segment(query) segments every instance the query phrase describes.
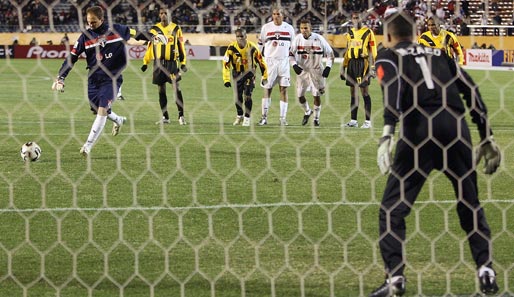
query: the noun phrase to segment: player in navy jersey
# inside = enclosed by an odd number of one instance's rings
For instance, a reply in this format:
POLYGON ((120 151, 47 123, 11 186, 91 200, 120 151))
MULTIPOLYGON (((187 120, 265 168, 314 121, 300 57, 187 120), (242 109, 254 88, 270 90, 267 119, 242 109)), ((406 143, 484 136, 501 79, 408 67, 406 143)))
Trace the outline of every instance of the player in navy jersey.
POLYGON ((87 157, 98 139, 108 119, 113 122, 112 135, 116 136, 119 132, 121 127, 126 121, 126 117, 120 116, 111 110, 111 105, 115 101, 116 95, 122 82, 121 74, 127 64, 127 57, 125 43, 136 32, 123 25, 114 24, 110 27, 104 20, 104 10, 97 5, 86 9, 87 22, 90 28, 80 35, 68 56, 64 61, 52 86, 53 90, 64 92, 64 81, 82 53, 85 52, 88 72, 88 95, 90 105, 96 116, 86 142, 80 150, 81 154, 87 157))

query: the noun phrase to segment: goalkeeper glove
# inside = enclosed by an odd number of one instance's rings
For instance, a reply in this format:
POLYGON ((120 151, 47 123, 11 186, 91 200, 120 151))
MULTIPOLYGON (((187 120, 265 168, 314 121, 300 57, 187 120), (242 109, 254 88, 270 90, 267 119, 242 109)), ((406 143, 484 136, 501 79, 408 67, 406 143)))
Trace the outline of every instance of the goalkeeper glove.
POLYGON ((225 82, 224 85, 225 87, 230 88, 231 87, 231 83, 229 82, 225 82))
POLYGON ((185 66, 187 65, 182 64, 180 68, 183 73, 184 71, 184 73, 188 71, 187 67, 185 66))
POLYGON ((484 174, 492 174, 496 171, 500 164, 501 160, 501 153, 499 148, 495 142, 492 136, 482 141, 476 151, 476 161, 478 165, 483 157, 485 161, 484 168, 484 174))
POLYGON ((392 164, 392 156, 391 156, 394 146, 393 131, 393 127, 389 125, 385 125, 383 129, 383 134, 379 141, 379 147, 377 153, 377 162, 380 172, 384 175, 390 172, 390 168, 392 164))
POLYGON ((293 65, 294 72, 298 75, 300 75, 302 73, 303 69, 304 68, 302 68, 296 64, 293 65))
POLYGON ((322 77, 327 78, 329 76, 331 69, 331 67, 326 66, 323 71, 322 76, 322 77))
POLYGON ((147 70, 148 66, 146 64, 141 66, 141 71, 144 72, 147 70))
POLYGON ((62 92, 64 92, 64 86, 65 86, 64 82, 64 78, 62 77, 57 77, 53 83, 52 88, 52 90, 62 92))

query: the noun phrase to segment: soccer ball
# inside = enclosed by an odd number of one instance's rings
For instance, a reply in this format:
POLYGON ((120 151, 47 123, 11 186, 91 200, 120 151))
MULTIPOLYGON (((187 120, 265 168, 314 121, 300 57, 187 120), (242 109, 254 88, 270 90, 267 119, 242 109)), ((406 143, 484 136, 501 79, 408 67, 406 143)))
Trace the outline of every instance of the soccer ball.
POLYGON ((42 152, 40 146, 35 142, 28 142, 24 144, 23 144, 20 151, 20 154, 23 161, 29 161, 33 162, 38 160, 40 157, 42 152))
POLYGON ((158 34, 153 36, 153 40, 154 44, 161 44, 166 45, 168 43, 168 39, 165 35, 161 34, 158 34))

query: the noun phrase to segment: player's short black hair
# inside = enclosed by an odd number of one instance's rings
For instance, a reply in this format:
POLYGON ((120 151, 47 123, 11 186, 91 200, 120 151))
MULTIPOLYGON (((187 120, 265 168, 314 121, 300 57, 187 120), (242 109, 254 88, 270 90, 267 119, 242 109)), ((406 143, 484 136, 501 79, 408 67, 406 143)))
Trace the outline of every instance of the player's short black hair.
POLYGON ((395 13, 391 15, 386 19, 387 24, 388 34, 402 38, 408 38, 413 36, 414 28, 414 24, 412 18, 402 13, 395 13))
POLYGON ((238 33, 243 35, 246 36, 247 34, 246 30, 242 28, 239 28, 234 31, 234 32, 237 36, 238 33))

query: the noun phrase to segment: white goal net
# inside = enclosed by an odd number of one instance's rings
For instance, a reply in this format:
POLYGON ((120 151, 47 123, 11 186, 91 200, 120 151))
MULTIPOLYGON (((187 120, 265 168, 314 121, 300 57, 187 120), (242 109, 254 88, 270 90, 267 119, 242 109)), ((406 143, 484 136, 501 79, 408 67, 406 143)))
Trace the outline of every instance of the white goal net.
MULTIPOLYGON (((180 125, 172 84, 166 84, 170 124, 156 124, 162 117, 157 85, 152 84, 152 65, 147 72, 141 72, 142 59, 131 59, 123 74, 122 99, 113 102, 113 111, 128 118, 117 136, 110 135, 111 121, 86 159, 78 152, 87 138, 95 118, 88 103, 86 60, 80 58, 68 76, 64 94, 50 91, 63 59, 19 59, 5 54, 0 66, 0 296, 323 296, 366 296, 384 280, 384 268, 378 245, 378 214, 386 178, 377 170, 377 142, 382 133, 383 120, 382 93, 375 79, 369 88, 372 102, 371 129, 343 127, 350 119, 350 89, 338 75, 344 47, 339 46, 353 10, 363 11, 369 25, 381 39, 383 22, 382 14, 388 5, 399 7, 417 1, 379 1, 307 0, 301 1, 196 0, 166 1, 33 1, 0 1, 3 15, 0 34, 16 34, 20 43, 42 33, 68 33, 72 45, 74 34, 85 28, 85 9, 94 3, 106 7, 107 19, 145 31, 158 21, 159 7, 168 7, 174 21, 181 26, 189 47, 199 40, 213 38, 207 61, 188 56, 187 70, 180 81, 186 125, 180 125), (325 35, 338 55, 321 99, 320 126, 302 125, 304 113, 295 94, 296 76, 292 71, 287 126, 279 125, 279 89, 274 88, 267 126, 259 126, 263 93, 257 77, 250 126, 232 125, 236 116, 234 88, 224 88, 220 57, 228 45, 219 45, 217 39, 235 41, 235 28, 245 28, 251 41, 255 39, 262 25, 270 20, 272 5, 285 7, 287 20, 299 33, 299 20, 310 19, 314 32, 325 35), (36 141, 43 151, 38 162, 21 162, 19 150, 24 142, 36 141)), ((480 291, 465 232, 459 226, 453 187, 442 173, 432 172, 407 220, 406 258, 407 296, 470 296, 480 291)), ((514 296, 514 190, 514 152, 514 78, 511 71, 500 71, 496 66, 469 70, 487 104, 495 138, 504 156, 497 174, 488 177, 477 167, 479 195, 492 231, 493 259, 501 295, 514 296)), ((52 57, 55 43, 40 38, 37 42, 52 57)), ((514 44, 503 30, 496 46, 514 44)), ((364 106, 361 95, 357 121, 364 122, 364 106)), ((469 121, 475 146, 479 139, 475 126, 469 121)), ((1 47, 7 53, 15 48, 9 43, 1 47)), ((312 107, 312 95, 307 92, 306 98, 312 107)), ((436 1, 429 1, 429 7, 435 9, 436 1)))

